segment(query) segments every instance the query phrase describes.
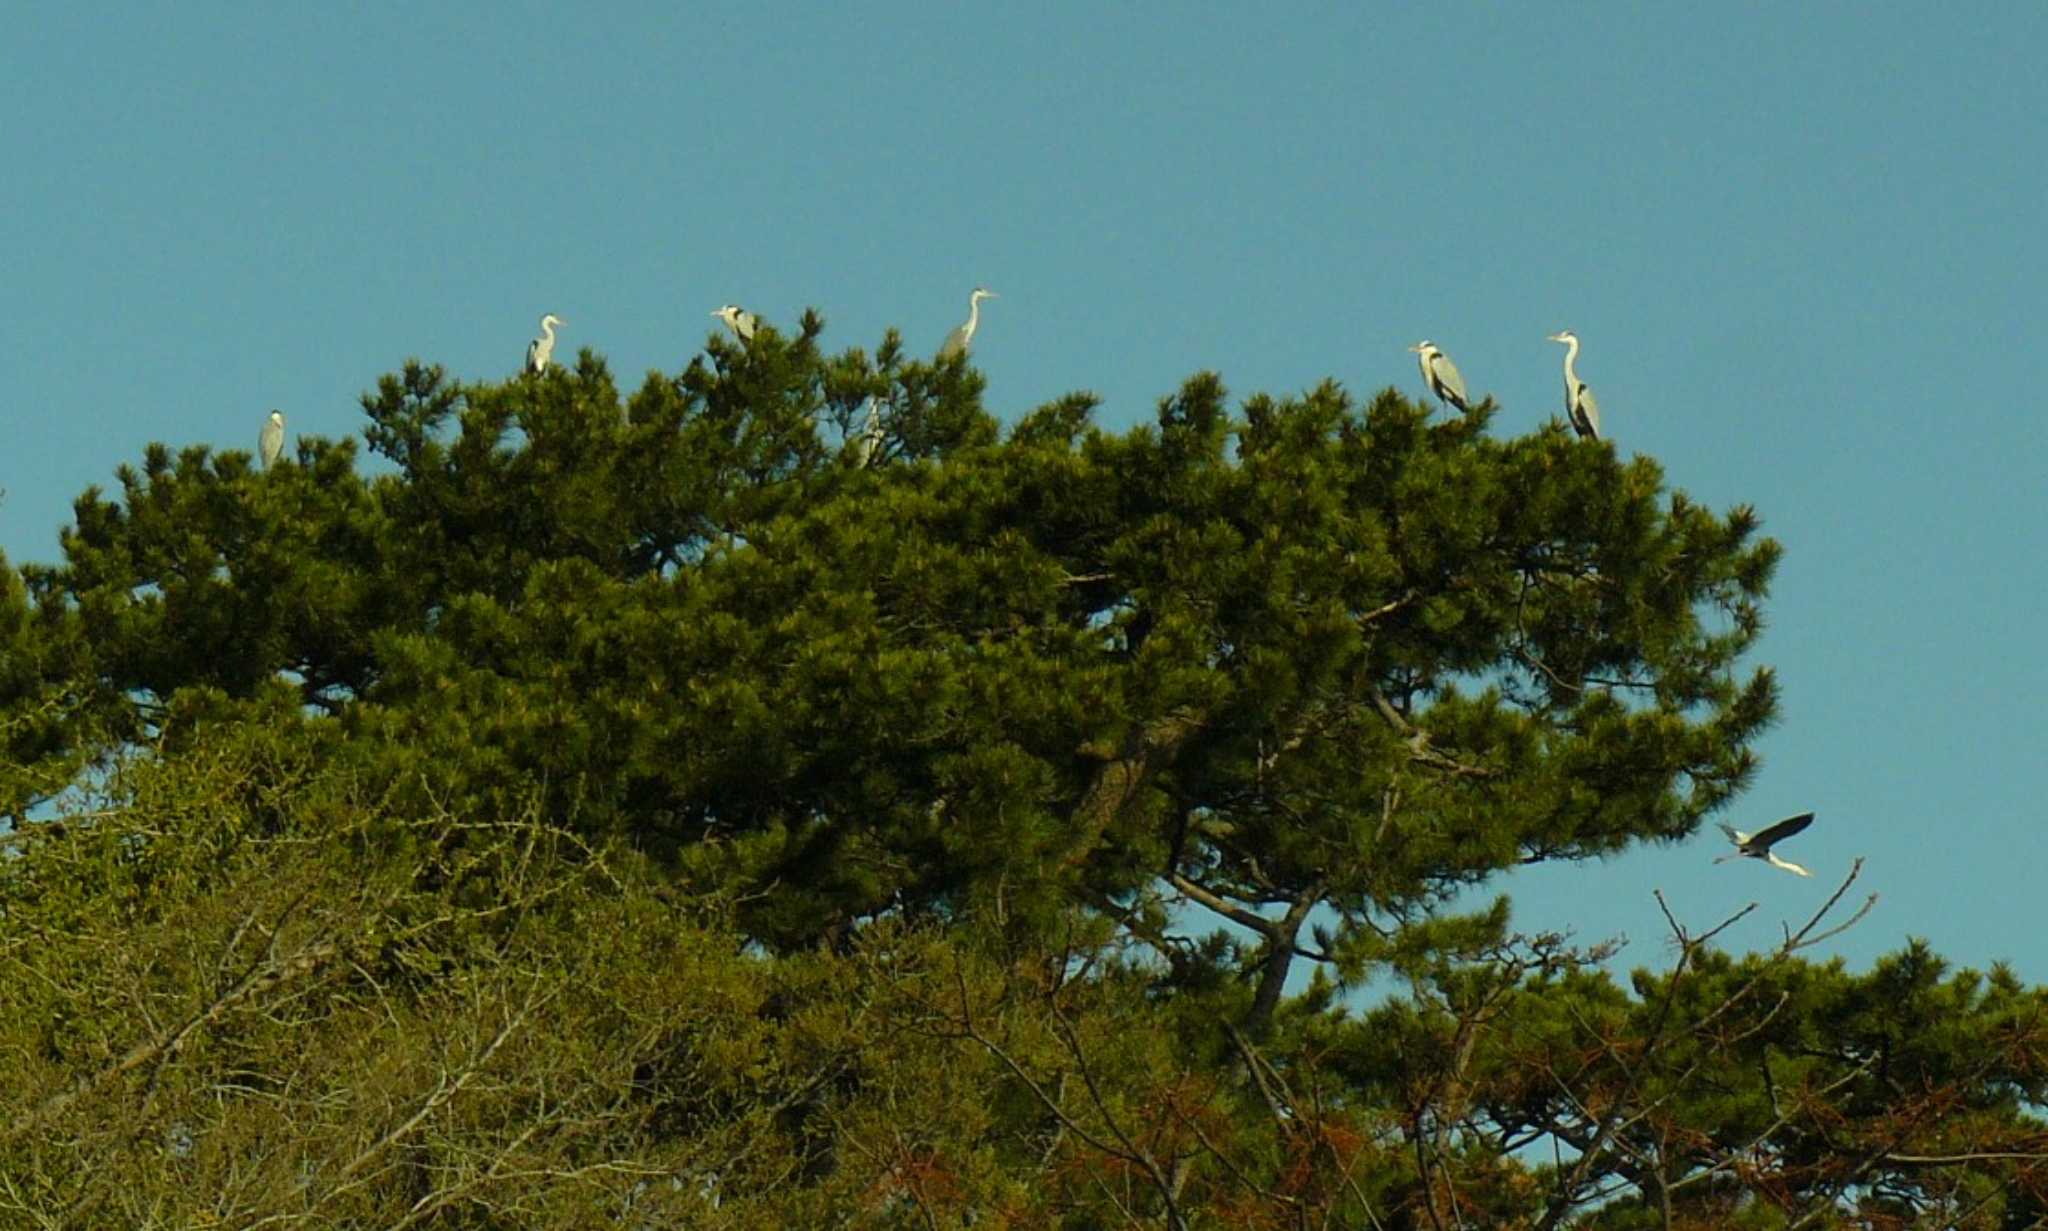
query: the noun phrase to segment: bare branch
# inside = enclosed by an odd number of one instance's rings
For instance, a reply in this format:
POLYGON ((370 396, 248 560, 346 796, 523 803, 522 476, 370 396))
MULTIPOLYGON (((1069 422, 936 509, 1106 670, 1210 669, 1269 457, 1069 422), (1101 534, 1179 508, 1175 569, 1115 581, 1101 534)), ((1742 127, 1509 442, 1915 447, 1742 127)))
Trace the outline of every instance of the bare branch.
POLYGON ((147 1064, 169 1062, 197 1030, 210 1025, 235 1008, 273 988, 317 972, 341 952, 339 946, 329 942, 317 942, 304 947, 287 960, 265 962, 180 1025, 132 1047, 114 1064, 79 1077, 70 1086, 16 1117, 9 1130, 13 1133, 27 1132, 44 1119, 60 1113, 95 1087, 147 1064))
POLYGON ((1819 943, 1840 934, 1856 924, 1872 910, 1878 900, 1878 894, 1869 895, 1855 913, 1843 923, 1819 935, 1808 935, 1834 907, 1859 876, 1864 863, 1864 858, 1859 856, 1853 862, 1852 867, 1842 882, 1802 928, 1798 932, 1787 935, 1779 953, 1787 954, 1819 943))

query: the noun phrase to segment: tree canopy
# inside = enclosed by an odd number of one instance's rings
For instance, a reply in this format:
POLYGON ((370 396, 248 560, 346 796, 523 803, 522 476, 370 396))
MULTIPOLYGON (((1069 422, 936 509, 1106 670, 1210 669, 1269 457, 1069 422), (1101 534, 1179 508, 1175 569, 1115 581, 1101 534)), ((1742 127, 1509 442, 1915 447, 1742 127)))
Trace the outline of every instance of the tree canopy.
POLYGON ((1953 971, 1917 945, 1861 975, 1803 954, 1847 915, 1825 913, 1774 953, 1737 958, 1674 918, 1674 965, 1616 982, 1600 945, 1514 932, 1506 902, 1459 907, 1508 869, 1686 838, 1748 783, 1777 689, 1752 652, 1779 551, 1748 506, 1715 513, 1669 487, 1658 464, 1552 424, 1521 438, 1491 436, 1491 402, 1445 417, 1390 390, 1362 402, 1337 384, 1233 403, 1216 375, 1189 378, 1142 428, 1105 431, 1080 393, 1000 424, 965 359, 911 360, 898 343, 828 355, 815 314, 787 334, 765 325, 623 395, 601 359, 480 384, 413 362, 363 397, 366 445, 304 437, 267 473, 241 451, 156 446, 77 502, 58 563, 0 570, 0 918, 5 938, 0 1207, 38 1225, 1544 1227, 2023 1227, 2042 1218, 2043 995, 2002 972, 1953 971), (854 441, 871 405, 884 431, 872 457, 854 441))

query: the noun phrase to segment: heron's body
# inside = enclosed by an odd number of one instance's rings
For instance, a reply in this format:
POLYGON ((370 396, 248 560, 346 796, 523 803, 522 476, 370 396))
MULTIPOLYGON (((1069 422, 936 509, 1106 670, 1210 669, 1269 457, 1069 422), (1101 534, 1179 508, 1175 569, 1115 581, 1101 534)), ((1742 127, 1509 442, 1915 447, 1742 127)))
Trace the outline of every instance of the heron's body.
POLYGON ((258 453, 261 467, 267 471, 277 463, 282 454, 285 437, 285 418, 281 411, 272 410, 260 432, 258 453))
POLYGON ((551 314, 546 314, 540 320, 541 335, 530 342, 526 357, 526 371, 533 373, 544 373, 551 362, 556 339, 555 329, 566 322, 551 314))
POLYGON ((1718 826, 1736 847, 1734 852, 1715 859, 1716 864, 1740 857, 1759 858, 1775 867, 1806 877, 1812 875, 1807 869, 1778 857, 1772 849, 1776 843, 1797 834, 1807 828, 1816 814, 1809 812, 1782 820, 1753 835, 1735 829, 1725 824, 1718 826))
POLYGON ((750 342, 755 335, 758 323, 758 316, 732 304, 727 304, 712 312, 712 316, 723 321, 731 330, 736 337, 743 342, 750 342))
POLYGON ((995 293, 984 288, 976 287, 970 295, 970 314, 966 321, 948 334, 937 354, 938 360, 946 360, 968 352, 978 324, 979 303, 984 298, 997 297, 995 293))
POLYGON ((1564 367, 1567 414, 1580 437, 1595 440, 1601 439, 1598 407, 1590 388, 1576 377, 1574 363, 1581 347, 1576 335, 1569 330, 1549 336, 1551 340, 1567 345, 1564 367))
POLYGON ((870 398, 863 431, 857 445, 857 463, 864 468, 870 465, 882 441, 883 435, 880 419, 878 400, 870 398))
POLYGON ((1459 371, 1443 352, 1430 341, 1425 340, 1408 349, 1418 354, 1418 362, 1425 381, 1431 392, 1443 403, 1464 412, 1467 408, 1466 388, 1459 371))

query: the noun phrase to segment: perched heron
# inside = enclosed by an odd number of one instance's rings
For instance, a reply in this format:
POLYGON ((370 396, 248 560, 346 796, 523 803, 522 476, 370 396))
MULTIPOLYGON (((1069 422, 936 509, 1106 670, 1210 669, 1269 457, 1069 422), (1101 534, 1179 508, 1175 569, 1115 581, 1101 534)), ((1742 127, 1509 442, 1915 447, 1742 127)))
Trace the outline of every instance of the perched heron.
POLYGON ((530 341, 526 356, 526 371, 534 373, 544 373, 550 363, 556 340, 555 329, 566 322, 552 314, 546 314, 540 319, 539 326, 542 335, 530 341))
POLYGON ((732 304, 726 304, 709 314, 723 321, 741 342, 751 342, 755 334, 758 322, 758 316, 732 304))
POLYGON ((258 455, 262 469, 267 471, 278 462, 283 452, 285 437, 285 417, 280 411, 272 409, 259 435, 258 455))
POLYGON ((1419 356, 1419 365, 1426 384, 1441 403, 1455 407, 1461 412, 1467 409, 1466 387, 1457 368, 1437 346, 1427 339, 1407 349, 1419 356))
POLYGON ((949 333, 938 351, 937 358, 943 361, 968 352, 978 324, 979 303, 982 299, 998 297, 996 293, 982 287, 977 287, 970 294, 970 315, 964 323, 949 333))
POLYGON ((858 466, 864 468, 870 465, 882 442, 883 436, 879 411, 879 400, 871 397, 868 402, 867 413, 863 430, 856 445, 856 461, 858 466))
POLYGON ((1581 437, 1598 441, 1600 437, 1598 407, 1590 388, 1576 377, 1574 362, 1581 346, 1575 334, 1567 330, 1549 336, 1549 340, 1567 345, 1564 368, 1568 415, 1574 428, 1581 437))
POLYGON ((1714 862, 1718 864, 1739 857, 1749 857, 1763 860, 1775 867, 1806 877, 1812 875, 1807 869, 1778 857, 1771 849, 1775 843, 1802 832, 1814 821, 1815 813, 1809 812, 1782 820, 1753 835, 1746 834, 1725 824, 1718 826, 1737 848, 1733 853, 1719 857, 1714 862))

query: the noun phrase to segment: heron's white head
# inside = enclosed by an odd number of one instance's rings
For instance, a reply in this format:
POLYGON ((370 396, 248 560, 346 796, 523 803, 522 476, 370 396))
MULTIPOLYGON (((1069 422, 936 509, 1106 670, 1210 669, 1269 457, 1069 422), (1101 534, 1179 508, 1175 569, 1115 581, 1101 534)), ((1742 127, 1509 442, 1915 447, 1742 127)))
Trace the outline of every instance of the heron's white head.
POLYGON ((1568 345, 1577 342, 1576 335, 1567 329, 1548 336, 1548 340, 1568 345))
POLYGON ((539 328, 543 331, 564 325, 565 321, 550 312, 541 318, 539 328))
POLYGON ((269 420, 271 424, 280 427, 284 426, 285 418, 281 411, 274 409, 269 414, 269 420))
POLYGON ((739 306, 732 304, 726 304, 712 311, 710 315, 715 318, 721 319, 730 325, 741 315, 743 310, 739 306))
POLYGON ((1407 348, 1412 353, 1425 354, 1435 349, 1434 344, 1428 340, 1424 340, 1407 348))
POLYGON ((972 291, 970 299, 971 304, 981 299, 999 297, 996 293, 984 287, 977 287, 972 291))

